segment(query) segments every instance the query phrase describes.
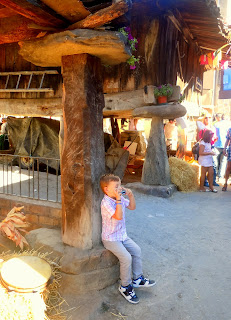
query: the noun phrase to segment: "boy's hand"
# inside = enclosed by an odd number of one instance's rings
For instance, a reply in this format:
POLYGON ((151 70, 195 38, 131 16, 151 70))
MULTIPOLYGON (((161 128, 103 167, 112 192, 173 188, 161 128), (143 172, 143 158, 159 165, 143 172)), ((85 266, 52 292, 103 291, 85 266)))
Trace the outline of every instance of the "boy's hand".
POLYGON ((124 195, 131 196, 133 194, 131 190, 126 188, 123 188, 123 190, 127 193, 124 195))
POLYGON ((120 199, 121 199, 121 194, 122 188, 120 187, 121 188, 116 188, 114 192, 114 195, 117 200, 120 199))

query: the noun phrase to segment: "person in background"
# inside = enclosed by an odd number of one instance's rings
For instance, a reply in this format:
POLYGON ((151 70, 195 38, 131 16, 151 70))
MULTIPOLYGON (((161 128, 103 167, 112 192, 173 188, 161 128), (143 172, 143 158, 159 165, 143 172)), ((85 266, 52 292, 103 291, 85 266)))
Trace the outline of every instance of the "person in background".
POLYGON ((227 158, 223 153, 224 147, 226 140, 227 133, 230 126, 230 122, 226 120, 224 115, 218 113, 217 115, 216 113, 216 122, 215 120, 214 126, 216 130, 217 140, 214 144, 216 155, 216 164, 218 179, 223 178, 224 178, 227 162, 227 158))
POLYGON ((224 156, 227 156, 227 165, 225 175, 225 183, 222 189, 222 191, 227 191, 227 184, 231 170, 231 128, 230 128, 227 133, 226 140, 223 151, 224 156), (228 146, 228 151, 227 149, 228 146))
POLYGON ((213 186, 213 157, 215 154, 212 150, 211 144, 214 133, 210 130, 205 130, 202 139, 200 143, 199 152, 199 160, 198 162, 201 167, 200 187, 200 191, 202 192, 209 191, 216 193, 217 193, 217 191, 213 186), (204 183, 207 172, 208 174, 209 190, 204 187, 204 183))
MULTIPOLYGON (((217 141, 216 130, 214 126, 212 124, 212 118, 209 114, 205 116, 203 120, 204 129, 201 129, 199 132, 199 139, 203 139, 203 135, 206 130, 211 130, 213 133, 213 135, 211 143, 212 149, 214 149, 214 147, 215 142, 217 141)), ((214 170, 213 179, 213 184, 214 186, 218 186, 220 185, 216 182, 217 170, 217 156, 215 150, 214 150, 213 161, 213 172, 214 170)), ((209 184, 206 176, 205 181, 205 186, 209 188, 209 184)))
POLYGON ((180 118, 176 118, 176 121, 178 133, 178 137, 177 148, 176 157, 181 159, 184 158, 185 154, 185 148, 187 144, 187 121, 185 117, 178 117, 180 118))
POLYGON ((173 149, 173 146, 177 144, 177 130, 176 121, 173 119, 169 119, 169 122, 164 126, 164 130, 166 143, 167 149, 173 149))

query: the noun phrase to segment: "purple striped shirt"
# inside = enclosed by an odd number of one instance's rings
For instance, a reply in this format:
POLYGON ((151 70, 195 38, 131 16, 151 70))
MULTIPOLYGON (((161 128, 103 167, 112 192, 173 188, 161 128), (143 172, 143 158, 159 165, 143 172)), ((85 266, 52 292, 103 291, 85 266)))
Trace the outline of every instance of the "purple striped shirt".
POLYGON ((102 240, 113 241, 124 241, 127 237, 125 221, 125 208, 130 205, 129 204, 129 200, 124 198, 125 197, 121 196, 121 201, 123 214, 123 218, 120 220, 118 220, 112 217, 114 215, 116 208, 116 201, 105 194, 103 199, 102 200, 101 205, 102 227, 102 240))

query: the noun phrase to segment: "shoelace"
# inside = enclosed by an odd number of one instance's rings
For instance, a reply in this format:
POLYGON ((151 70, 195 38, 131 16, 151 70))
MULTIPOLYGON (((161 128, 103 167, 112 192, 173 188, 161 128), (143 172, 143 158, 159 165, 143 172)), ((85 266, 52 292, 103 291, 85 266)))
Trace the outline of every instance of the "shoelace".
POLYGON ((135 292, 133 288, 132 287, 128 289, 130 290, 128 291, 131 296, 134 297, 135 296, 135 292))

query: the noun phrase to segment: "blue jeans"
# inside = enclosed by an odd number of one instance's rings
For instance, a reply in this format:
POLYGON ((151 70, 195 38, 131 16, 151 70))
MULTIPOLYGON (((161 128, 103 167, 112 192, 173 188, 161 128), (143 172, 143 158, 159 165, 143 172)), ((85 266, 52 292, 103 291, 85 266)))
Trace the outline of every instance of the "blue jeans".
POLYGON ((102 241, 105 248, 112 252, 119 260, 120 264, 120 277, 122 286, 127 286, 132 283, 131 274, 132 272, 133 274, 133 279, 137 279, 138 278, 143 274, 142 269, 141 250, 139 246, 131 239, 128 237, 123 241, 106 241, 104 240, 102 241))

